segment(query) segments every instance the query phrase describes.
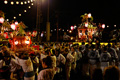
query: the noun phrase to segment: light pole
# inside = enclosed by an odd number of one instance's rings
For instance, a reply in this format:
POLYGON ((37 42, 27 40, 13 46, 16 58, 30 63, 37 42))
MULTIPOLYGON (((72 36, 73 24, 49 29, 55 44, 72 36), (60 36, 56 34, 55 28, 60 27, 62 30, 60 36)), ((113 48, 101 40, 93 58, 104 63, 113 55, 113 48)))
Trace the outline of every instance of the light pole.
POLYGON ((36 23, 37 34, 38 32, 36 41, 40 41, 40 30, 41 18, 42 14, 41 10, 41 7, 42 3, 41 5, 41 0, 37 0, 36 2, 37 6, 37 10, 36 23))
POLYGON ((50 28, 49 15, 49 0, 48 1, 48 8, 47 13, 47 17, 46 30, 46 40, 47 42, 50 41, 50 28))

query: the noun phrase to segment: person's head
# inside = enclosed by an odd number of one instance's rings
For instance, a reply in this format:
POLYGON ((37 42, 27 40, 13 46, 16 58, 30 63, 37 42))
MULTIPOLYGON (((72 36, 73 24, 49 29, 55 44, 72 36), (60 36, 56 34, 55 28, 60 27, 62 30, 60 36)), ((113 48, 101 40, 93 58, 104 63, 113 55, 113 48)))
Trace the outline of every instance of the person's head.
POLYGON ((22 54, 21 52, 21 59, 27 60, 29 58, 29 54, 27 52, 23 52, 22 54))
POLYGON ((55 51, 55 55, 58 56, 59 56, 60 52, 60 49, 56 49, 55 51))
POLYGON ((74 46, 72 46, 71 49, 72 52, 76 51, 75 50, 74 46))
POLYGON ((91 46, 92 49, 95 49, 95 45, 93 43, 91 46))
POLYGON ((85 45, 85 42, 82 42, 82 45, 85 45))
POLYGON ((42 63, 42 67, 45 68, 50 68, 52 64, 52 60, 50 56, 45 57, 47 58, 43 58, 42 63))
POLYGON ((112 47, 111 46, 110 42, 108 45, 108 48, 112 47))
POLYGON ((104 80, 119 80, 119 70, 117 66, 109 66, 111 67, 107 67, 104 72, 104 80))
POLYGON ((78 50, 81 51, 82 51, 82 47, 80 46, 78 50))
POLYGON ((102 71, 100 68, 96 68, 93 73, 92 78, 92 80, 103 80, 103 76, 102 71))
POLYGON ((107 47, 105 45, 103 48, 104 51, 107 51, 107 47))
POLYGON ((50 48, 49 50, 48 48, 45 52, 46 55, 51 56, 50 48))
POLYGON ((36 56, 34 51, 33 51, 29 53, 29 57, 32 59, 36 58, 34 57, 36 56))
POLYGON ((2 49, 3 52, 8 50, 7 46, 3 46, 2 49))

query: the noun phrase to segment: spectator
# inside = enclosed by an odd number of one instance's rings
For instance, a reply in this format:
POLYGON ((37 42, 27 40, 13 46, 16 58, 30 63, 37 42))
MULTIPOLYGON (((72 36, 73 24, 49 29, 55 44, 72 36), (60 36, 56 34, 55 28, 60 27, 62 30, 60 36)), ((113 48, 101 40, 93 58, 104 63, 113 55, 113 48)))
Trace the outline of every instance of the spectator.
POLYGON ((102 71, 100 68, 96 68, 93 73, 92 78, 92 80, 103 80, 103 76, 102 71))
POLYGON ((42 62, 42 66, 44 69, 39 72, 38 76, 38 80, 53 80, 55 74, 55 70, 51 67, 52 65, 52 60, 50 56, 45 57, 47 58, 43 58, 42 62))
POLYGON ((120 79, 119 76, 120 72, 119 74, 119 70, 117 66, 109 66, 111 67, 107 67, 104 72, 104 80, 119 80, 120 79))

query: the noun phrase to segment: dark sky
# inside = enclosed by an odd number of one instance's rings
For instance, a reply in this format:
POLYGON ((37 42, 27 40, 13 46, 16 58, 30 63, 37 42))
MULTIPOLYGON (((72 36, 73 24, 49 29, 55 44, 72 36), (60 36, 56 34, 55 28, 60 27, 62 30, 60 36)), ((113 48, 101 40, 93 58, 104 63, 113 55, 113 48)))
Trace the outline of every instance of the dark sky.
MULTIPOLYGON (((50 0, 50 15, 51 29, 52 29, 56 28, 56 24, 55 26, 57 20, 56 15, 58 15, 59 27, 59 28, 63 28, 67 29, 72 25, 77 25, 81 23, 81 20, 80 15, 83 15, 85 13, 91 13, 94 19, 94 22, 98 24, 99 22, 102 23, 106 23, 104 24, 111 26, 109 27, 113 27, 114 24, 116 24, 118 28, 120 25, 119 23, 120 19, 120 5, 119 0, 111 0, 113 1, 107 0, 50 0)), ((0 10, 4 11, 5 13, 6 19, 9 18, 11 22, 11 19, 12 21, 14 15, 16 16, 17 14, 17 21, 22 21, 27 25, 30 30, 35 29, 36 23, 36 4, 32 6, 32 8, 31 9, 27 9, 28 11, 29 12, 25 13, 22 11, 27 8, 29 4, 27 5, 22 5, 24 6, 18 5, 13 5, 13 6, 9 4, 6 5, 2 2, 5 0, 0 0, 0 10), (18 15, 19 13, 24 13, 20 18, 18 15)), ((42 19, 41 30, 45 30, 46 26, 47 4, 45 1, 43 4, 42 2, 42 19)), ((14 1, 16 0, 12 0, 14 1)), ((48 0, 44 0, 46 1, 48 0)))

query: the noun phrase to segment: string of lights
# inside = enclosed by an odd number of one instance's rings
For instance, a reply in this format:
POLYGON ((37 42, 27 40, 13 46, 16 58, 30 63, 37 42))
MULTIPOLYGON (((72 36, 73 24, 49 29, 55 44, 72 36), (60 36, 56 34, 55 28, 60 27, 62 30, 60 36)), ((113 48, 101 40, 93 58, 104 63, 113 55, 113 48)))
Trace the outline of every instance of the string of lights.
MULTIPOLYGON (((13 19, 16 20, 18 18, 16 17, 21 17, 22 15, 23 14, 28 12, 28 9, 31 9, 34 4, 33 1, 32 3, 28 5, 26 9, 25 9, 20 13, 15 16, 13 16, 13 19)), ((9 21, 9 19, 6 19, 6 21, 9 21)))
POLYGON ((14 1, 4 0, 4 4, 6 4, 10 3, 12 5, 17 4, 15 5, 20 5, 18 4, 23 5, 30 4, 34 2, 36 0, 32 0, 20 1, 14 1))

